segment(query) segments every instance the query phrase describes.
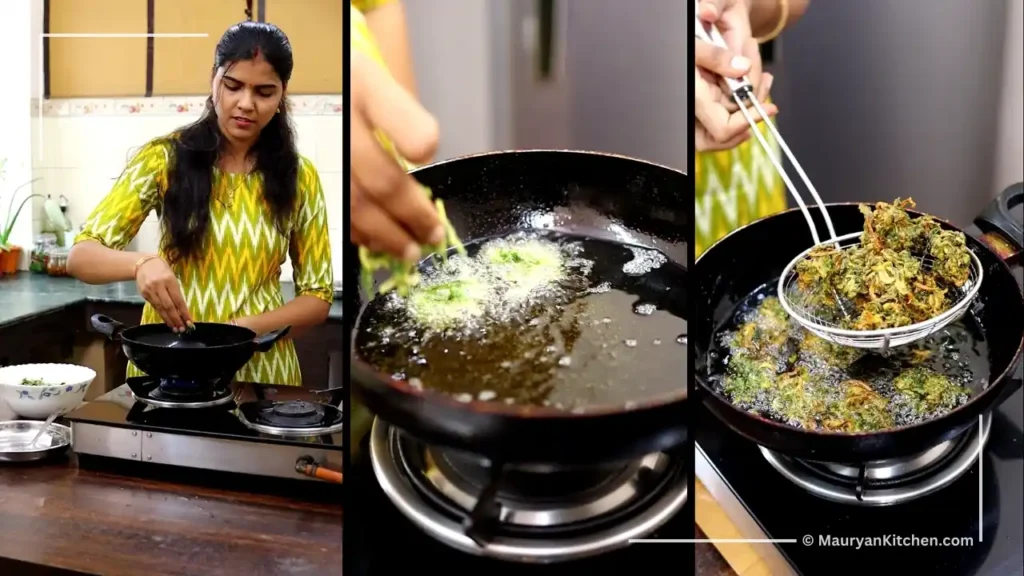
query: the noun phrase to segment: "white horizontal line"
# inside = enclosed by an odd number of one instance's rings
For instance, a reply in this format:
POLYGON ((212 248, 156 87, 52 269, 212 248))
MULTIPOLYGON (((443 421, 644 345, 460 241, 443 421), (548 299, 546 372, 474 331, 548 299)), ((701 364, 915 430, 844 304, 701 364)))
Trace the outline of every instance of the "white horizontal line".
POLYGON ((687 544, 708 543, 712 544, 727 543, 797 543, 797 539, 630 539, 629 544, 687 544))
POLYGON ((207 33, 156 33, 152 34, 140 33, 111 33, 107 34, 93 33, 44 33, 41 37, 48 38, 205 38, 209 36, 207 33))

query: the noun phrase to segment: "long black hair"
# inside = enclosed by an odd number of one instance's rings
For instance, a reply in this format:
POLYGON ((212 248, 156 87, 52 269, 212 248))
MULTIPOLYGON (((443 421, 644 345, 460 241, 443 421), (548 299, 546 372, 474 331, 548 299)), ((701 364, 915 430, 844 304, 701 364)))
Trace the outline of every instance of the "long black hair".
MULTIPOLYGON (((202 247, 209 225, 214 167, 227 142, 219 127, 212 94, 200 118, 195 122, 160 140, 173 150, 161 215, 165 250, 171 262, 195 256, 202 247)), ((299 159, 285 93, 282 97, 279 111, 261 131, 249 155, 255 159, 254 169, 263 177, 263 194, 272 211, 277 229, 283 234, 294 207, 297 191, 299 159)), ((233 26, 226 31, 216 46, 213 74, 221 67, 228 67, 234 62, 251 60, 260 55, 270 64, 286 87, 293 70, 293 55, 290 42, 284 32, 271 24, 247 21, 233 26)))

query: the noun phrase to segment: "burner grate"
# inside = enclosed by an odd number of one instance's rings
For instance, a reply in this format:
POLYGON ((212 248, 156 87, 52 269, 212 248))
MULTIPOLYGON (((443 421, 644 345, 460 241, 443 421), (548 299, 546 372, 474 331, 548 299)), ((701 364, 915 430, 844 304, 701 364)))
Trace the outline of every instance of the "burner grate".
POLYGON ((129 378, 125 381, 135 400, 143 404, 160 408, 173 408, 200 409, 222 406, 232 402, 234 397, 227 379, 213 379, 209 381, 194 381, 179 379, 158 379, 144 376, 129 378))
POLYGON ((251 429, 268 435, 285 437, 330 435, 341 431, 343 424, 343 415, 340 409, 331 405, 302 400, 276 401, 263 400, 245 403, 238 408, 241 422, 251 429))
MULTIPOLYGON (((434 448, 377 419, 370 434, 369 449, 374 472, 385 494, 406 517, 432 537, 464 553, 522 563, 549 563, 583 559, 627 546, 631 539, 648 537, 674 517, 687 504, 687 478, 682 455, 654 454, 632 464, 633 475, 609 484, 603 489, 589 494, 585 487, 586 468, 573 470, 580 476, 563 484, 571 490, 558 496, 554 491, 540 489, 537 481, 531 481, 529 490, 521 481, 509 481, 512 473, 554 477, 567 472, 558 466, 528 467, 496 466, 484 459, 460 454, 456 457, 464 470, 473 471, 473 491, 460 489, 465 478, 447 478, 432 459, 442 455, 452 460, 452 453, 434 448), (516 496, 506 500, 501 494, 516 496)), ((619 465, 606 465, 591 470, 592 478, 611 478, 619 465)))
POLYGON ((422 471, 426 470, 427 481, 437 488, 437 484, 429 476, 438 474, 464 492, 472 494, 484 492, 493 482, 497 482, 496 498, 503 501, 530 504, 577 502, 591 501, 627 482, 631 476, 644 469, 639 462, 617 463, 562 469, 550 467, 525 469, 510 467, 502 467, 499 480, 494 478, 496 471, 488 461, 474 456, 437 448, 419 448, 420 455, 410 455, 422 471))
POLYGON ((397 433, 392 440, 392 452, 416 490, 449 516, 460 521, 465 535, 483 547, 500 537, 531 538, 570 538, 583 536, 620 524, 659 497, 678 476, 682 467, 674 466, 667 455, 657 453, 630 463, 609 463, 586 467, 562 468, 555 466, 514 467, 495 464, 476 456, 427 446, 405 434, 397 433))
POLYGON ((307 401, 290 401, 288 402, 276 402, 269 405, 260 406, 258 413, 257 421, 262 424, 286 428, 306 428, 322 426, 327 417, 325 405, 307 401))
POLYGON ((918 454, 905 458, 884 460, 859 464, 844 464, 806 461, 789 457, 759 446, 762 454, 773 467, 789 480, 818 497, 838 502, 867 506, 885 506, 906 502, 934 492, 952 483, 972 466, 987 439, 992 417, 989 413, 982 421, 954 440, 946 441, 918 454))

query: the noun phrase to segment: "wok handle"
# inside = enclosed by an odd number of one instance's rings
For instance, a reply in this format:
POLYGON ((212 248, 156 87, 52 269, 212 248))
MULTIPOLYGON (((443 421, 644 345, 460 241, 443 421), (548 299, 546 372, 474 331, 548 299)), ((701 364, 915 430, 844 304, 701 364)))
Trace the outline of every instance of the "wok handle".
POLYGON ((340 386, 314 391, 315 396, 322 396, 326 395, 329 396, 328 404, 340 407, 345 398, 346 387, 340 386))
POLYGON ((277 330, 272 331, 259 336, 254 339, 254 344, 257 351, 262 352, 266 352, 270 351, 275 343, 284 337, 289 333, 291 326, 289 325, 277 330))
POLYGON ((1024 183, 1016 183, 1007 188, 982 211, 975 219, 975 224, 983 233, 981 240, 995 253, 1009 265, 1014 266, 1021 266, 1021 254, 1024 249, 1024 231, 1021 224, 1014 221, 1010 213, 1011 207, 1021 202, 1024 197, 1024 183))
POLYGON ((90 322, 94 329, 103 334, 113 341, 118 340, 122 332, 126 327, 121 323, 103 314, 97 314, 90 317, 90 322))

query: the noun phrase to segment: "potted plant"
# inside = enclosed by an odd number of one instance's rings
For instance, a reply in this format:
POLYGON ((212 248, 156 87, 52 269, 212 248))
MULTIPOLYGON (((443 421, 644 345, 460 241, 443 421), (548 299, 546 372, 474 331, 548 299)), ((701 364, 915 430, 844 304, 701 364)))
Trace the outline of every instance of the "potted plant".
MULTIPOLYGON (((22 209, 28 201, 35 197, 41 197, 41 194, 31 194, 22 200, 15 211, 14 202, 19 191, 40 178, 36 178, 17 186, 12 193, 7 212, 0 221, 0 270, 0 274, 12 274, 17 273, 22 247, 10 244, 10 237, 22 209)), ((0 181, 3 180, 5 160, 0 160, 0 181)))

